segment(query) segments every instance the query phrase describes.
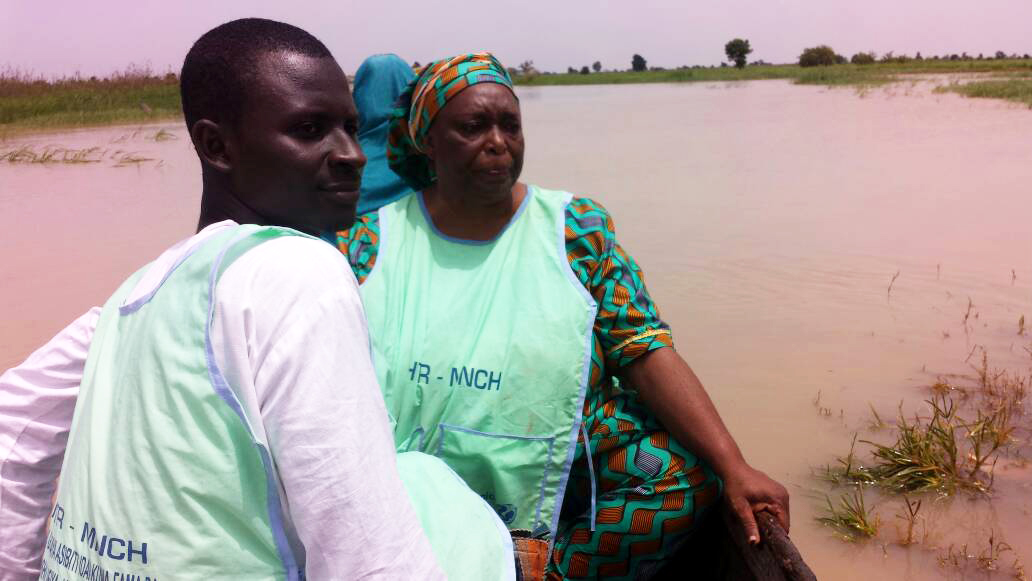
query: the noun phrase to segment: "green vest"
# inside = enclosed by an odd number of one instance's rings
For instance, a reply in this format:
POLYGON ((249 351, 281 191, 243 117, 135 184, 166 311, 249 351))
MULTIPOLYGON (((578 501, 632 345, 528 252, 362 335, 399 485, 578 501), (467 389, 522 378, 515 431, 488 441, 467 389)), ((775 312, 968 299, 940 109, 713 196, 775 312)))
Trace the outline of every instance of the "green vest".
POLYGON ((571 270, 565 252, 565 209, 572 195, 529 186, 525 200, 509 224, 493 241, 481 242, 454 240, 437 231, 427 216, 421 195, 410 196, 379 209, 380 239, 376 263, 361 288, 369 326, 378 378, 395 425, 395 441, 400 451, 417 450, 439 456, 494 508, 510 529, 529 529, 535 536, 554 535, 581 424, 583 402, 588 379, 596 304, 571 270))
POLYGON ((273 468, 267 447, 256 438, 236 396, 215 363, 210 335, 215 287, 220 275, 239 255, 269 239, 300 233, 280 228, 241 226, 211 235, 179 262, 155 291, 128 305, 125 301, 147 266, 125 282, 104 306, 89 351, 69 437, 43 561, 41 578, 154 579, 298 579, 302 577, 285 534, 273 468))
MULTIPOLYGON (((285 534, 274 470, 267 447, 251 428, 237 398, 217 366, 209 337, 215 288, 221 274, 238 256, 264 242, 282 236, 303 234, 289 229, 246 225, 211 235, 176 265, 154 292, 131 304, 124 304, 146 267, 126 281, 104 306, 90 349, 73 420, 43 560, 41 579, 85 578, 150 581, 160 579, 251 580, 304 578, 285 534)), ((439 564, 451 580, 511 578, 513 562, 511 541, 485 502, 475 494, 443 463, 424 454, 412 453, 397 456, 399 473, 439 564)))

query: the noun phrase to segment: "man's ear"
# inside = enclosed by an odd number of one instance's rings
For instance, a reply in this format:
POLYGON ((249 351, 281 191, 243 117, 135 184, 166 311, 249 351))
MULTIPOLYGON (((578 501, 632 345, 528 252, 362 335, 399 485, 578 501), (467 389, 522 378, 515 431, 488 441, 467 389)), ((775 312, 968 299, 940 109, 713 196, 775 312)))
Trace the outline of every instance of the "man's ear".
POLYGON ((195 148, 202 161, 217 171, 227 173, 232 170, 231 142, 231 136, 228 135, 225 127, 208 119, 201 119, 194 123, 190 135, 195 148))

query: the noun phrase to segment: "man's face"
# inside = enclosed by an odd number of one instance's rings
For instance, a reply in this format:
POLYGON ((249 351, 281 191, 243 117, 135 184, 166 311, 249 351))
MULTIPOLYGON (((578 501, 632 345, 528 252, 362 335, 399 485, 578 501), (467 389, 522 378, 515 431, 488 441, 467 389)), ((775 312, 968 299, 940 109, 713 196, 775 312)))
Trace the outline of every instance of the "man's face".
POLYGON ((290 227, 314 235, 345 229, 353 223, 363 167, 367 161, 357 142, 358 116, 345 75, 332 57, 311 57, 289 52, 272 52, 261 57, 238 120, 228 131, 232 139, 226 144, 232 167, 230 174, 234 191, 241 201, 271 224, 290 227))

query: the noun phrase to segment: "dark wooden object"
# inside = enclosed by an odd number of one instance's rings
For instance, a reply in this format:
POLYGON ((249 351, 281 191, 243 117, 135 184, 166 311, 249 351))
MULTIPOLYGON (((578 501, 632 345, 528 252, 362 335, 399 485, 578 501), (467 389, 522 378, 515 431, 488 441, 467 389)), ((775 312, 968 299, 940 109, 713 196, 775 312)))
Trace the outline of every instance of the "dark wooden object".
POLYGON ((665 567, 653 578, 657 581, 693 580, 738 581, 816 581, 816 576, 803 560, 798 550, 773 516, 762 512, 756 515, 763 541, 755 547, 748 543, 744 533, 736 523, 728 507, 721 503, 716 510, 712 510, 693 536, 665 567))

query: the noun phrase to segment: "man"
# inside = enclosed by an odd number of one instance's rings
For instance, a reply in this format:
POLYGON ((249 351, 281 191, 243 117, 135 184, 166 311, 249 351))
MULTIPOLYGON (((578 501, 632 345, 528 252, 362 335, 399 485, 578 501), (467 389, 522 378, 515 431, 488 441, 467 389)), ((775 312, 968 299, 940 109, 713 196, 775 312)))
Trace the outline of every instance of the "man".
POLYGON ((370 360, 366 326, 354 278, 342 255, 318 237, 351 224, 365 159, 356 141, 357 114, 343 73, 322 42, 296 27, 267 20, 245 18, 219 26, 201 37, 186 56, 181 77, 184 116, 202 167, 203 191, 198 233, 174 246, 127 280, 103 307, 86 314, 0 381, 0 580, 85 576, 194 579, 416 579, 445 577, 513 578, 511 541, 490 508, 433 458, 418 456, 395 457, 391 432, 370 360), (61 479, 54 504, 50 503, 59 471, 61 479), (458 527, 472 533, 468 538, 452 534, 458 527))

